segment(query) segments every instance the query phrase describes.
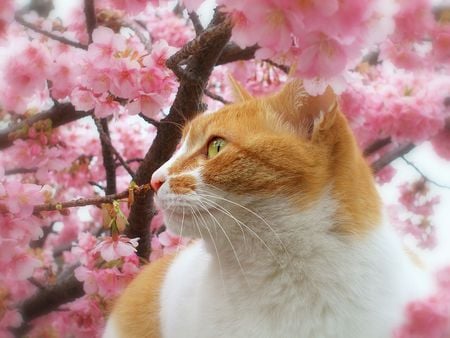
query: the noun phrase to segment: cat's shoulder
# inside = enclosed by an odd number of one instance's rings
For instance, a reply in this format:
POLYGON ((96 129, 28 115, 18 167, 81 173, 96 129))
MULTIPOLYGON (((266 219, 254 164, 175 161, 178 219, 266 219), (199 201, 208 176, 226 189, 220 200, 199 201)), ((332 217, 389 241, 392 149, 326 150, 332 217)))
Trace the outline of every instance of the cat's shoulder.
POLYGON ((107 324, 103 338, 121 338, 125 337, 130 338, 157 338, 161 337, 160 330, 160 299, 161 289, 166 275, 175 258, 174 254, 167 255, 147 265, 129 285, 115 303, 107 324))

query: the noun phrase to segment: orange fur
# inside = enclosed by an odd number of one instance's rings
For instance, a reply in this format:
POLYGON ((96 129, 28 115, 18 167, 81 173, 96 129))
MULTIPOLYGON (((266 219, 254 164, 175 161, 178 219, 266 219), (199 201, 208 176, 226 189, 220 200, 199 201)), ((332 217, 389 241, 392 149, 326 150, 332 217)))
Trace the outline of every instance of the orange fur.
MULTIPOLYGON (((179 159, 171 169, 171 173, 181 174, 186 168, 202 167, 202 174, 206 183, 216 186, 224 190, 240 194, 250 193, 271 196, 283 195, 288 197, 300 208, 305 208, 315 201, 323 190, 330 186, 334 197, 339 203, 335 231, 345 234, 360 234, 365 233, 381 222, 381 203, 375 187, 372 174, 360 151, 344 116, 339 110, 334 93, 328 88, 324 94, 316 97, 308 96, 303 89, 300 81, 292 81, 281 92, 265 99, 254 99, 242 94, 246 101, 225 107, 216 113, 197 117, 187 128, 189 130, 187 142, 189 150, 185 156, 179 159), (215 159, 206 159, 206 144, 213 136, 219 136, 227 140, 226 151, 222 151, 215 159)), ((243 91, 240 87, 234 91, 243 91)))
MULTIPOLYGON (((171 190, 178 194, 186 194, 196 189, 195 178, 185 174, 190 170, 200 168, 202 179, 205 183, 234 194, 249 194, 265 197, 278 197, 287 198, 293 206, 301 209, 306 208, 318 199, 326 189, 330 189, 331 194, 338 203, 338 207, 333 230, 341 234, 365 234, 381 222, 380 200, 374 184, 373 176, 357 145, 346 119, 337 106, 335 94, 329 89, 321 96, 311 97, 304 92, 301 82, 293 81, 285 86, 281 92, 264 99, 254 99, 234 82, 235 91, 242 102, 230 105, 213 114, 200 115, 186 126, 182 133, 188 150, 168 168, 168 178, 171 190), (207 145, 212 137, 222 137, 228 144, 215 157, 207 159, 207 145)), ((131 283, 114 308, 113 317, 124 337, 142 337, 153 338, 160 337, 159 318, 159 296, 163 278, 174 257, 166 257, 150 265, 131 283)))
POLYGON ((143 269, 140 273, 130 284, 115 304, 112 313, 112 317, 121 337, 134 338, 157 338, 161 337, 159 316, 160 306, 159 296, 164 277, 174 257, 173 255, 168 255, 154 262, 143 269))
POLYGON ((196 181, 194 177, 190 175, 184 175, 180 176, 172 177, 169 182, 169 185, 174 194, 186 194, 191 192, 195 190, 196 185, 196 181))

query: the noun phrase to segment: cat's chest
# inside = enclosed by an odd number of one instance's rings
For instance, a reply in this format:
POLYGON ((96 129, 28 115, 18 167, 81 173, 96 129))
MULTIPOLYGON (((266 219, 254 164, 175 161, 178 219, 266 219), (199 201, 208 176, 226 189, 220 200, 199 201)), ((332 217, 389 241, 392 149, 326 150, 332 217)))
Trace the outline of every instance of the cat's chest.
POLYGON ((378 306, 384 308, 386 304, 377 304, 376 298, 371 304, 357 301, 355 293, 337 289, 321 294, 313 285, 286 289, 279 285, 279 290, 274 290, 277 286, 272 284, 270 289, 247 290, 243 289, 240 295, 230 295, 214 293, 214 297, 201 297, 198 306, 196 316, 203 319, 192 330, 192 337, 204 338, 209 337, 249 337, 286 338, 292 337, 317 338, 358 338, 362 337, 373 338, 391 337, 390 333, 394 327, 395 323, 388 323, 392 318, 392 314, 380 313, 378 306), (337 297, 332 296, 333 291, 337 297), (386 319, 380 318, 386 315, 386 319))

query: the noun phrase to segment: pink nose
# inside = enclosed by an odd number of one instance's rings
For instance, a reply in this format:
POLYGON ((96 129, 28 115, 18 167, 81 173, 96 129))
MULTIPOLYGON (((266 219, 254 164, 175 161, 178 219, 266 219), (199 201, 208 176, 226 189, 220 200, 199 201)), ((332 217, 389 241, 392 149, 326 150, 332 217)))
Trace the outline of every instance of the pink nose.
POLYGON ((152 179, 150 184, 152 188, 155 191, 153 192, 157 192, 164 182, 162 182, 158 180, 154 180, 152 179))
POLYGON ((157 192, 164 183, 166 178, 165 175, 158 170, 152 176, 150 184, 155 193, 156 192, 157 192))

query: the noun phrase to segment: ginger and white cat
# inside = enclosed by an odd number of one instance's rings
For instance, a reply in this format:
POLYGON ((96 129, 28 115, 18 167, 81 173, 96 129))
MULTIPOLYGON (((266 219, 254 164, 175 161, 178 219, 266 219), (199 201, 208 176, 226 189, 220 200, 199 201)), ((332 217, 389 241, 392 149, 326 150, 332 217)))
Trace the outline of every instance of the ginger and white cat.
POLYGON ((403 308, 407 301, 424 294, 426 281, 408 258, 391 227, 383 223, 380 201, 370 169, 363 158, 345 118, 340 111, 330 88, 321 96, 307 96, 300 81, 291 81, 277 94, 265 98, 253 99, 239 84, 233 83, 241 102, 229 105, 214 113, 200 115, 185 126, 180 150, 152 176, 152 185, 157 191, 156 199, 164 214, 165 225, 175 233, 199 239, 177 254, 152 263, 132 282, 116 303, 107 325, 104 338, 181 338, 265 338, 380 338, 391 337, 394 329, 402 322, 403 308))

